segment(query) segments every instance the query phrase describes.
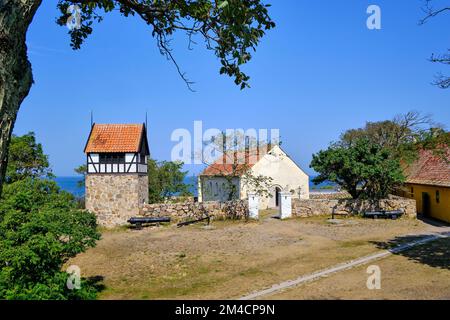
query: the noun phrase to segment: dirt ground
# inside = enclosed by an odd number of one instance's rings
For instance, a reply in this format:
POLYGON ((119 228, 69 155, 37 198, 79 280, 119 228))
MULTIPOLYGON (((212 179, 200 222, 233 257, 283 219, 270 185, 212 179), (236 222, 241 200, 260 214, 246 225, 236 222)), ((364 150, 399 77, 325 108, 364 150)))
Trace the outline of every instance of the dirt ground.
POLYGON ((379 266, 381 273, 381 288, 377 290, 369 290, 366 283, 368 279, 367 266, 363 266, 350 270, 345 271, 317 281, 293 288, 274 295, 265 297, 265 299, 297 300, 302 299, 344 299, 348 300, 355 299, 387 299, 391 300, 404 299, 418 300, 422 299, 443 300, 450 300, 450 238, 433 242, 371 264, 379 266))
MULTIPOLYGON (((439 228, 418 220, 403 219, 395 221, 387 220, 341 219, 340 224, 330 224, 327 217, 320 217, 282 221, 270 217, 271 212, 266 212, 259 222, 239 222, 221 221, 213 222, 211 226, 195 225, 179 229, 174 226, 169 226, 139 230, 120 229, 104 232, 97 246, 71 260, 67 265, 78 265, 81 269, 83 277, 98 277, 104 287, 100 294, 100 299, 229 299, 238 298, 254 291, 263 289, 268 286, 378 251, 390 245, 399 243, 408 239, 396 236, 416 233, 438 231, 439 228)), ((330 295, 314 294, 301 291, 289 291, 272 298, 311 298, 320 297, 339 298, 352 297, 351 285, 348 294, 337 292, 330 295)), ((408 293, 402 296, 400 291, 398 298, 409 298, 408 293)), ((432 268, 417 262, 417 267, 432 268)), ((426 298, 427 292, 417 292, 426 298)), ((407 260, 403 268, 409 269, 407 260)))

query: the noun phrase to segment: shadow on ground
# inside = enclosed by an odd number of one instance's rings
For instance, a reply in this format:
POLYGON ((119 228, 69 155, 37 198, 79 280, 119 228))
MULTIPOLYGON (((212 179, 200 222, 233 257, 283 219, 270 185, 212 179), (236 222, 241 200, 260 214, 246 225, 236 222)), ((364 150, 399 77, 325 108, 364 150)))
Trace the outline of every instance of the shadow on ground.
MULTIPOLYGON (((443 238, 420 245, 411 249, 400 252, 396 252, 393 254, 405 257, 412 261, 437 268, 450 270, 450 238, 443 238)), ((424 236, 401 236, 385 242, 381 242, 371 241, 377 248, 384 249, 392 249, 406 243, 412 242, 424 239, 424 236)))
POLYGON ((439 227, 443 228, 448 227, 450 226, 450 224, 442 221, 433 219, 428 217, 426 217, 420 214, 418 214, 417 219, 425 223, 435 227, 439 227))
POLYGON ((104 282, 104 277, 102 276, 93 276, 83 279, 86 281, 87 285, 93 288, 99 293, 105 290, 106 287, 103 282, 104 282))

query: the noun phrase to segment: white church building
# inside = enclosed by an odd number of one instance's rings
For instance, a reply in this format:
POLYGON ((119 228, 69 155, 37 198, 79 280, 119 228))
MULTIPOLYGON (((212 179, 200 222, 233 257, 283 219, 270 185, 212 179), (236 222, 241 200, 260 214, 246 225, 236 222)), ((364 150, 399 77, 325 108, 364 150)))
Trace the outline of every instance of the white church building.
POLYGON ((249 175, 253 177, 261 176, 271 178, 269 190, 265 193, 271 195, 260 197, 260 209, 275 208, 279 207, 280 203, 280 192, 291 192, 292 198, 309 199, 309 177, 287 154, 279 145, 272 145, 268 144, 263 148, 257 147, 256 150, 251 150, 247 147, 245 151, 228 153, 234 155, 230 156, 225 155, 209 166, 198 176, 198 192, 199 202, 208 201, 225 201, 229 200, 230 191, 230 181, 235 185, 235 198, 246 199, 249 192, 253 192, 246 181, 246 173, 250 170, 249 175), (239 170, 237 163, 242 163, 243 170, 239 170), (234 159, 231 161, 226 161, 225 157, 234 159))

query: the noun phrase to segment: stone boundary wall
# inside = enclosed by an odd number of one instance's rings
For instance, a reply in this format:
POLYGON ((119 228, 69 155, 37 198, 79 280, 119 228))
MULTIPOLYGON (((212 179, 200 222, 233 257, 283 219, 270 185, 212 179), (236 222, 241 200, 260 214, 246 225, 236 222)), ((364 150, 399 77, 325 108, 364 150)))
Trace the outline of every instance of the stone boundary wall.
POLYGON ((406 216, 412 218, 417 218, 416 200, 394 196, 390 196, 389 198, 374 202, 366 200, 340 199, 314 199, 306 200, 292 199, 292 215, 299 217, 307 217, 323 215, 327 215, 331 216, 334 210, 334 214, 355 215, 368 211, 380 211, 384 210, 388 211, 395 210, 403 210, 406 216))
POLYGON ((347 192, 346 191, 343 191, 339 192, 310 192, 310 199, 326 199, 330 200, 341 199, 351 199, 351 195, 347 192))
POLYGON ((233 201, 221 203, 216 201, 199 203, 190 201, 182 203, 171 203, 149 204, 145 204, 140 211, 140 216, 145 217, 171 217, 173 222, 178 222, 199 219, 205 217, 207 213, 214 219, 218 220, 231 219, 239 220, 240 219, 247 219, 249 215, 248 200, 236 200, 238 201, 233 201))

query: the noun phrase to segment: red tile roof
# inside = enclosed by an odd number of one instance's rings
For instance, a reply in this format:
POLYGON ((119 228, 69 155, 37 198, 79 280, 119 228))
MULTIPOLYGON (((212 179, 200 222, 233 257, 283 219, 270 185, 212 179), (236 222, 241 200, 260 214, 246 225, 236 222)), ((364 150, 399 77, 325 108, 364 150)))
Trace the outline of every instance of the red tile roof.
POLYGON ((94 124, 84 151, 86 153, 113 153, 117 152, 122 153, 128 152, 132 153, 140 151, 141 143, 145 131, 143 124, 94 124))
POLYGON ((267 147, 261 147, 259 151, 259 157, 257 149, 249 150, 247 156, 245 151, 239 151, 235 152, 233 151, 227 152, 225 156, 223 156, 218 159, 212 164, 207 167, 199 176, 230 176, 228 175, 242 176, 247 170, 251 168, 266 154, 272 149, 267 147))
MULTIPOLYGON (((450 187, 450 163, 445 160, 445 157, 434 154, 433 151, 427 150, 422 150, 417 161, 406 168, 405 173, 407 177, 407 183, 414 184, 418 184, 438 186, 450 187)), ((447 160, 450 159, 450 148, 447 148, 447 160)))

